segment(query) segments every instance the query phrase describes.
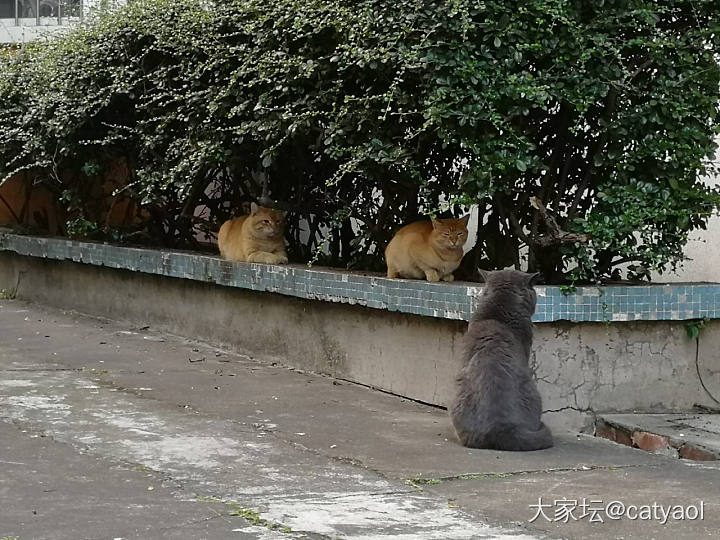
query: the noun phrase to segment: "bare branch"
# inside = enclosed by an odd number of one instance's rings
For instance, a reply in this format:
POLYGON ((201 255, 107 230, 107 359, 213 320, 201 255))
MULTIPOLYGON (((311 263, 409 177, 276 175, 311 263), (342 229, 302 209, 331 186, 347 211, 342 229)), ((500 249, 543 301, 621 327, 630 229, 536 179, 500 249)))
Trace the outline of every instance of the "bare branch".
POLYGON ((506 215, 502 202, 495 196, 493 202, 504 225, 504 221, 508 221, 513 232, 524 242, 529 245, 533 243, 529 237, 525 233, 522 226, 514 213, 510 211, 509 215, 506 215))
POLYGON ((540 247, 548 247, 553 245, 569 243, 586 243, 591 239, 591 235, 578 233, 573 233, 567 232, 561 229, 554 218, 549 213, 538 197, 530 197, 530 204, 536 209, 547 227, 548 234, 541 236, 531 238, 531 242, 540 247))

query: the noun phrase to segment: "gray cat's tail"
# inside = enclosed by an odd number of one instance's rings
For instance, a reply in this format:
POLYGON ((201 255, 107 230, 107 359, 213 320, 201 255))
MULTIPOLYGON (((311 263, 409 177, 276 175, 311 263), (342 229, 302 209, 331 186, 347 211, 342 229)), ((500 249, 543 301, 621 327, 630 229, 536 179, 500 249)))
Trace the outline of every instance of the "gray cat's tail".
POLYGON ((552 434, 545 424, 541 423, 539 430, 530 430, 523 426, 513 425, 496 427, 481 437, 465 432, 458 432, 458 436, 463 445, 472 448, 477 448, 512 451, 528 451, 545 449, 553 446, 552 434))
POLYGON ((499 450, 520 451, 529 451, 549 448, 553 446, 553 440, 551 432, 544 423, 541 423, 539 430, 530 430, 522 426, 510 426, 496 430, 489 439, 494 439, 493 443, 494 448, 499 450))

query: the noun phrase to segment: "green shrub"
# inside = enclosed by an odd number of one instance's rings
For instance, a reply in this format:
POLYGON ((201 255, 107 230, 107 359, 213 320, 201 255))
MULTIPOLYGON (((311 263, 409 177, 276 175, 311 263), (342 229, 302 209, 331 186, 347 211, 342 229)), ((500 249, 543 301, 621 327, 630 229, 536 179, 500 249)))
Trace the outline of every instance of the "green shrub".
POLYGON ((264 177, 271 196, 289 211, 291 258, 312 259, 327 238, 324 263, 379 269, 382 249, 399 225, 428 213, 459 212, 462 205, 479 205, 483 217, 477 247, 467 260, 490 268, 520 263, 522 256, 550 282, 619 277, 623 263, 632 279, 680 262, 689 232, 703 226, 720 201, 719 193, 700 182, 714 151, 718 114, 720 18, 715 1, 567 0, 490 1, 464 0, 232 0, 218 4, 188 0, 140 0, 117 12, 107 14, 62 39, 30 46, 0 66, 0 180, 25 169, 61 193, 119 158, 129 163, 132 172, 126 192, 141 202, 148 215, 141 228, 150 242, 189 247, 201 222, 193 213, 199 205, 210 208, 212 230, 245 202, 262 197, 264 177))

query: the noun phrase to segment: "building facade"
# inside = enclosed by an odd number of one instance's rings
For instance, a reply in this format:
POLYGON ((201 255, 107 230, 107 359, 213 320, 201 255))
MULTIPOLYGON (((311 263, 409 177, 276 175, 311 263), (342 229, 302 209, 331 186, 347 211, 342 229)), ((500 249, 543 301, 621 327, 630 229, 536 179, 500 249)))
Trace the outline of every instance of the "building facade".
POLYGON ((86 1, 82 0, 0 0, 0 44, 22 44, 61 30, 66 27, 82 20, 88 6, 86 1))

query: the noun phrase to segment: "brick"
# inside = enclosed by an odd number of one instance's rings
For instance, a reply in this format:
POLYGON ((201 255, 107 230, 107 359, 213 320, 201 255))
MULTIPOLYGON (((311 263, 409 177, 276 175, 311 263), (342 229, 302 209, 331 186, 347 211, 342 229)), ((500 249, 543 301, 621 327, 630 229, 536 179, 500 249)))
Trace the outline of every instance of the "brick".
POLYGON ((634 446, 650 452, 661 452, 669 448, 669 441, 668 437, 641 431, 634 431, 631 437, 634 446))
POLYGON ((615 431, 612 427, 602 421, 601 423, 596 424, 595 431, 595 436, 598 437, 607 439, 615 442, 615 431))
POLYGON ((681 458, 699 461, 713 461, 718 459, 717 455, 711 452, 687 443, 679 447, 678 453, 681 458))
POLYGON ((596 436, 608 439, 620 444, 628 446, 633 446, 633 442, 630 433, 626 430, 622 428, 612 426, 604 422, 601 422, 596 425, 596 436))
POLYGON ((622 428, 615 428, 616 432, 616 437, 615 441, 621 444, 628 446, 633 446, 632 437, 630 431, 622 428))

